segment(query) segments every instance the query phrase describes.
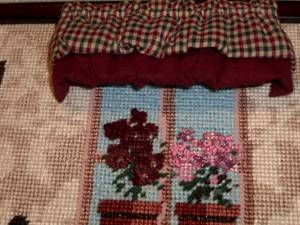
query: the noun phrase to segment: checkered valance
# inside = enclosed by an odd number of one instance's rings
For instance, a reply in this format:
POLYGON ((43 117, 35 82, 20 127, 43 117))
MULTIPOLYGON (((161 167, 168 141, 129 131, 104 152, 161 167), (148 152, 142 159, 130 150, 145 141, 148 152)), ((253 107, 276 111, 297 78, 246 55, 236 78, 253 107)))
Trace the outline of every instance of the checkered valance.
POLYGON ((281 28, 277 16, 277 9, 276 2, 267 0, 244 2, 221 0, 209 0, 202 3, 196 3, 190 0, 186 1, 171 1, 161 1, 138 2, 104 3, 95 5, 91 4, 69 3, 65 5, 53 40, 52 51, 53 60, 61 58, 70 53, 107 53, 126 54, 136 51, 146 55, 162 58, 173 53, 186 53, 188 49, 212 47, 217 49, 228 57, 235 58, 257 57, 294 58, 291 43, 281 28))

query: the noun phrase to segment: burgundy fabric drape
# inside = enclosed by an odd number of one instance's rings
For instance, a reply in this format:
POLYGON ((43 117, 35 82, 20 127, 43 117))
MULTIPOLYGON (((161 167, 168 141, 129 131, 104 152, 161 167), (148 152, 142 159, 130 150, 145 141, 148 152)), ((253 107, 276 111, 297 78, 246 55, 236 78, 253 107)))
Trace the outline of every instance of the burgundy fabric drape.
POLYGON ((203 84, 215 90, 227 88, 232 88, 257 85, 267 82, 271 82, 270 97, 279 96, 288 94, 292 92, 293 86, 289 59, 280 59, 270 58, 258 59, 254 58, 242 59, 229 59, 211 48, 191 51, 185 55, 173 55, 160 60, 137 53, 133 53, 128 55, 119 55, 104 53, 99 53, 88 55, 81 55, 75 54, 69 55, 59 60, 55 63, 53 75, 53 82, 55 90, 55 96, 58 101, 63 101, 69 89, 70 85, 82 85, 88 87, 93 87, 101 85, 124 85, 131 84, 138 88, 142 88, 146 84, 156 85, 164 87, 170 87, 174 86, 186 88, 196 84, 203 84))

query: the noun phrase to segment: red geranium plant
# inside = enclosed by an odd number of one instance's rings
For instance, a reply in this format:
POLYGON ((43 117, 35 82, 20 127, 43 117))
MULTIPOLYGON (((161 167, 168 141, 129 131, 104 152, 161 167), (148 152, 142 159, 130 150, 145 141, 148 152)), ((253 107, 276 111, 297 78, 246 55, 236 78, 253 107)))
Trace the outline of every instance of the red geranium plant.
POLYGON ((158 186, 160 177, 166 176, 166 174, 160 172, 163 167, 164 155, 162 152, 153 154, 153 142, 158 136, 158 127, 152 123, 147 123, 147 113, 134 108, 132 109, 130 118, 121 119, 104 125, 105 136, 112 141, 120 140, 117 144, 112 144, 108 145, 107 154, 103 156, 106 164, 108 166, 115 172, 123 171, 117 175, 113 183, 116 187, 116 192, 124 191, 124 197, 130 196, 134 200, 146 197, 146 193, 143 189, 143 186, 150 185, 157 186, 159 190, 164 187, 162 185, 158 186), (126 189, 128 181, 132 183, 132 187, 127 190, 126 189))

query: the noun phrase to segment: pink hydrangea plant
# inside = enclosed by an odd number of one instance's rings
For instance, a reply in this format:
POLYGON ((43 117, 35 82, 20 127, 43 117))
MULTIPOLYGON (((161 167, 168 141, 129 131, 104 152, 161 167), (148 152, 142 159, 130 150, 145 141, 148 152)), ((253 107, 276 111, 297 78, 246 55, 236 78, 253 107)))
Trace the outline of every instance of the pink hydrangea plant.
POLYGON ((194 151, 191 151, 188 147, 186 143, 177 143, 171 145, 171 163, 173 166, 177 175, 180 177, 180 180, 185 181, 191 181, 195 172, 196 171, 203 166, 203 159, 200 154, 194 151))
POLYGON ((233 138, 230 134, 226 136, 215 132, 208 132, 204 133, 202 139, 199 140, 194 138, 194 130, 187 128, 182 128, 177 136, 178 142, 171 145, 171 163, 174 169, 176 174, 181 181, 189 181, 193 180, 195 172, 207 165, 216 167, 223 170, 225 172, 229 171, 236 170, 236 165, 240 156, 241 148, 239 145, 234 144, 233 138))

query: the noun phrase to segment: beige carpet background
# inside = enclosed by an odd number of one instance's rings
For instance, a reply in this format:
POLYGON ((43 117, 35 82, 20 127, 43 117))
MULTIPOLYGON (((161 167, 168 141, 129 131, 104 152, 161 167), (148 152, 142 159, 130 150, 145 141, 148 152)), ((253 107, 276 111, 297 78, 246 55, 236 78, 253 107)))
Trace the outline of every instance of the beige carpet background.
POLYGON ((30 221, 30 225, 75 225, 76 207, 79 193, 80 179, 88 117, 90 91, 79 88, 73 88, 67 98, 62 104, 58 104, 52 95, 48 81, 49 75, 47 67, 47 49, 54 27, 53 25, 0 25, 0 58, 7 60, 6 69, 0 91, 0 225, 6 225, 14 215, 26 215, 30 221))

